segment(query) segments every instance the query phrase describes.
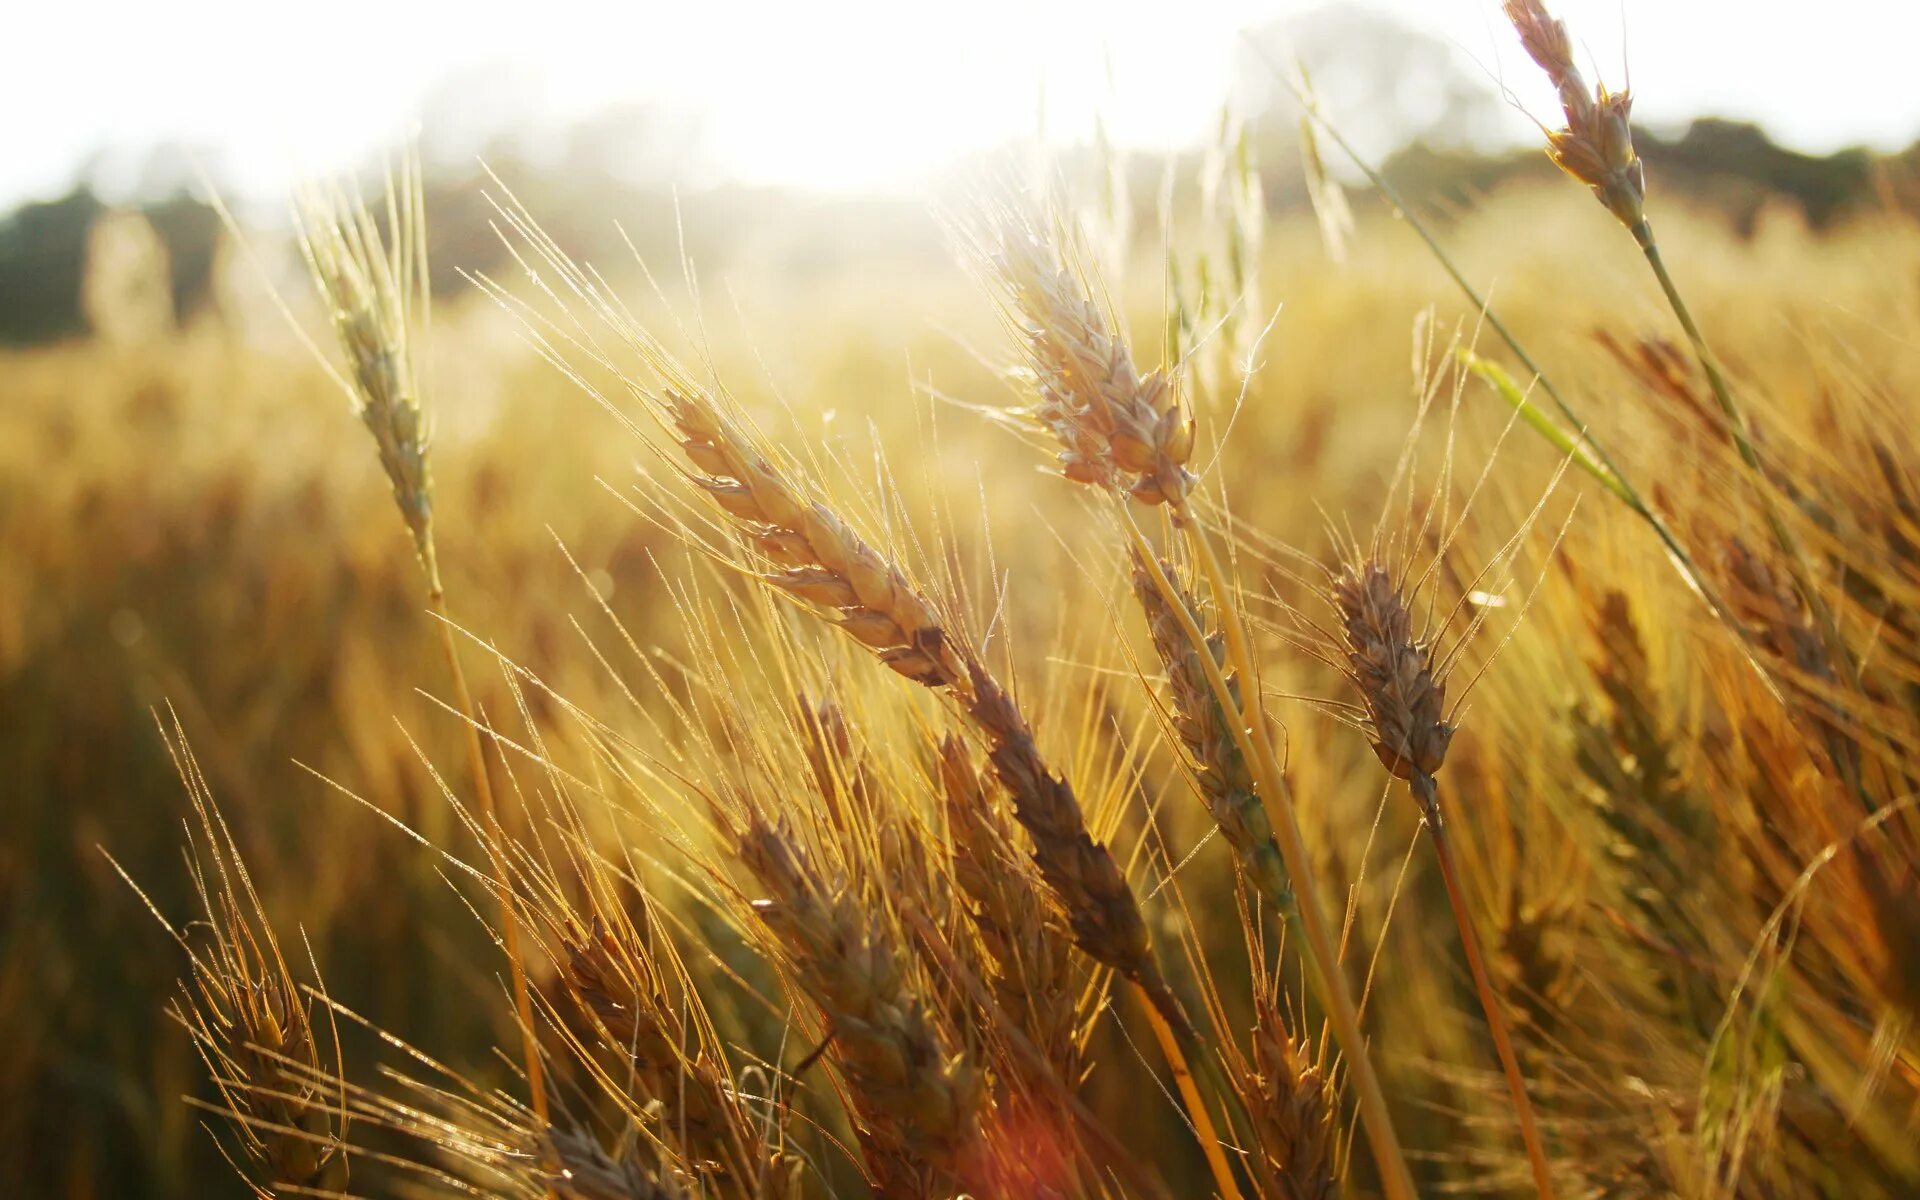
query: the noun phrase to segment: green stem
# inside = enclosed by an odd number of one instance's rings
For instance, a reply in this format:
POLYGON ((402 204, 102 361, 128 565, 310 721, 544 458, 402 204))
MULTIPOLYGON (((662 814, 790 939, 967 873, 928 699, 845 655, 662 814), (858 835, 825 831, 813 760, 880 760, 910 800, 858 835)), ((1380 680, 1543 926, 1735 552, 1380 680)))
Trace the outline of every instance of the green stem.
POLYGON ((1851 656, 1839 632, 1837 621, 1814 585, 1803 551, 1787 526, 1768 485, 1766 473, 1752 440, 1744 411, 1737 405, 1718 365, 1665 264, 1649 222, 1643 217, 1631 230, 1694 350, 1741 458, 1750 473, 1752 485, 1771 531, 1786 556, 1796 582, 1821 628, 1829 650, 1850 679, 1854 677, 1851 656))
MULTIPOLYGON (((1659 283, 1700 364, 1744 466, 1770 532, 1782 551, 1796 588, 1812 613, 1834 667, 1851 686, 1860 684, 1856 666, 1833 613, 1819 591, 1803 551, 1791 531, 1772 492, 1766 471, 1752 440, 1747 416, 1734 399, 1718 364, 1668 270, 1649 221, 1643 217, 1629 229, 1659 283)), ((1843 753, 1829 754, 1869 813, 1879 807, 1843 753)))
POLYGON ((1458 289, 1526 369, 1611 478, 1610 490, 1653 530, 1687 585, 1701 597, 1715 616, 1745 638, 1745 631, 1735 621, 1670 527, 1644 499, 1599 440, 1592 435, 1588 423, 1578 415, 1478 289, 1463 274, 1432 231, 1384 176, 1295 88, 1295 94, 1311 120, 1326 133, 1419 238, 1458 289))

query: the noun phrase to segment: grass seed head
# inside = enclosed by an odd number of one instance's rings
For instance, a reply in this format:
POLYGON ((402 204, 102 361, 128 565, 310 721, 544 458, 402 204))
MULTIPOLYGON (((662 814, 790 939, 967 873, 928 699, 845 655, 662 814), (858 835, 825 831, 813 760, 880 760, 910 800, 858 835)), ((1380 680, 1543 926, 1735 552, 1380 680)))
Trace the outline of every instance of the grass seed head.
POLYGON ((1263 997, 1259 1002, 1253 1034, 1250 1078, 1241 1082, 1259 1150, 1283 1200, 1334 1200, 1339 1195, 1341 1179, 1334 1094, 1318 1063, 1309 1055, 1307 1046, 1289 1031, 1274 997, 1263 997))
POLYGON ((608 1153, 589 1131, 555 1128, 548 1129, 540 1145, 541 1182, 562 1200, 686 1200, 688 1193, 644 1167, 634 1155, 622 1160, 608 1153))
POLYGON ((1076 1080, 1080 1067, 1075 998, 1077 989, 1068 938, 1046 900, 1033 866, 1017 846, 1013 832, 962 739, 950 735, 940 745, 937 767, 949 824, 954 877, 993 968, 992 987, 1002 1013, 1029 1037, 1062 1081, 1076 1080))
POLYGON ((926 1004, 912 992, 903 960, 880 924, 846 885, 833 883, 817 872, 803 851, 782 832, 757 819, 743 832, 738 849, 740 861, 769 895, 753 902, 753 910, 782 946, 793 975, 820 1008, 831 1038, 830 1053, 841 1069, 859 1114, 871 1165, 884 1180, 899 1180, 906 1194, 929 1194, 937 1179, 951 1180, 968 1167, 978 1150, 983 1078, 964 1056, 946 1048, 926 1004))
POLYGON ((784 569, 762 575, 767 583, 832 612, 833 622, 902 676, 951 694, 988 744, 994 772, 1013 802, 1015 818, 1033 839, 1035 864, 1069 917, 1077 944, 1090 956, 1134 980, 1156 983, 1158 974, 1136 897, 1109 849, 1092 838, 1072 786, 1048 766, 1019 707, 972 650, 945 629, 930 602, 911 585, 903 571, 860 538, 825 504, 805 499, 786 475, 753 447, 707 393, 689 383, 668 387, 662 401, 688 459, 701 473, 694 481, 743 527, 753 547, 784 569))
MULTIPOLYGON (((1252 772, 1233 735, 1229 720, 1213 693, 1204 666, 1172 608, 1155 585, 1145 566, 1136 560, 1133 576, 1135 593, 1146 616, 1153 645, 1167 676, 1174 728, 1185 750, 1203 800, 1250 882, 1263 897, 1283 911, 1291 905, 1288 876, 1264 805, 1257 795, 1252 772)), ((1229 665, 1223 633, 1209 628, 1206 647, 1227 680, 1230 695, 1239 702, 1239 679, 1229 665)), ((1181 583, 1174 564, 1162 561, 1163 572, 1179 594, 1177 598, 1206 630, 1210 613, 1181 583)))
POLYGON ((869 545, 826 506, 804 497, 782 472, 754 447, 709 398, 691 389, 669 388, 663 398, 686 457, 700 473, 693 479, 715 503, 743 526, 748 541, 772 566, 761 577, 771 585, 832 614, 833 623, 871 650, 893 671, 931 687, 949 686, 967 676, 959 654, 950 643, 931 605, 910 585, 902 571, 869 545))

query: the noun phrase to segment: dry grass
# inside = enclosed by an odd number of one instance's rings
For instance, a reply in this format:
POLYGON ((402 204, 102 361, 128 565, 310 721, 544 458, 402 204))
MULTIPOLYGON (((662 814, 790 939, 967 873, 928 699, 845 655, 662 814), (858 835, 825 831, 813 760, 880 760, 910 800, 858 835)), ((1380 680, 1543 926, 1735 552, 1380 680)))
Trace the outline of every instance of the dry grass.
MULTIPOLYGON (((7 492, 0 518, 0 677, 19 804, 6 806, 0 1018, 23 1058, 0 1071, 0 1179, 70 1195, 213 1195, 236 1174, 262 1194, 658 1197, 1506 1194, 1902 1197, 1920 1185, 1915 749, 1920 749, 1920 485, 1898 398, 1920 387, 1917 233, 1877 221, 1818 237, 1775 223, 1748 244, 1679 210, 1662 215, 1705 354, 1674 349, 1667 282, 1611 255, 1593 204, 1516 192, 1441 231, 1570 401, 1611 465, 1540 442, 1451 350, 1479 320, 1399 225, 1362 219, 1336 268, 1303 218, 1235 236, 1244 281, 1289 305, 1268 336, 1151 359, 1162 297, 1158 251, 1102 282, 1064 214, 974 237, 975 268, 920 277, 904 313, 869 264, 764 300, 781 319, 681 331, 703 300, 590 273, 506 205, 528 275, 419 322, 376 277, 409 278, 358 220, 309 223, 366 436, 338 419, 336 383, 294 355, 203 327, 164 347, 63 346, 8 359, 0 447, 7 492), (152 815, 177 803, 176 764, 196 819, 185 873, 152 815), (91 849, 104 842, 178 937, 169 944, 91 849), (419 566, 461 604, 460 625, 421 614, 419 566), (1664 555, 1651 511, 1721 603, 1706 604, 1664 555), (419 376, 430 356, 435 435, 430 485, 419 376), (163 744, 139 716, 161 694, 180 714, 163 744), (178 975, 180 1024, 144 1023, 178 975), (197 1134, 181 1091, 213 1111, 218 1138, 197 1134), (1536 1158, 1514 1104, 1538 1107, 1536 1158), (852 319, 812 300, 864 296, 852 319)), ((1516 4, 1535 41, 1553 50, 1551 18, 1516 4)))

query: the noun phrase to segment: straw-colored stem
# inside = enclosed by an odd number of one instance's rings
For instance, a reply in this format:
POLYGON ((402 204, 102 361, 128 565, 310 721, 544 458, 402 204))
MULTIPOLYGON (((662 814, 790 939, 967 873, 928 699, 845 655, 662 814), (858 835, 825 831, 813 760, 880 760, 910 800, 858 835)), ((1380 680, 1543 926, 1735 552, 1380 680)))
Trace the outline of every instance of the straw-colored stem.
POLYGON ((1500 1003, 1487 970, 1472 917, 1468 909, 1443 821, 1439 819, 1432 779, 1416 774, 1412 785, 1425 813, 1431 814, 1426 821, 1468 965, 1503 1070, 1540 1200, 1551 1200, 1553 1193, 1550 1172, 1536 1119, 1500 1003))
POLYGON ((1241 1194, 1210 1115, 1174 1029, 1163 1014, 1161 1006, 1139 981, 1129 981, 1136 998, 1146 1014, 1170 1068, 1221 1197, 1227 1200, 1241 1200, 1241 1194))
POLYGON ((429 603, 455 693, 455 699, 466 726, 468 763, 481 818, 486 830, 486 851, 500 896, 502 936, 509 966, 532 1108, 544 1127, 549 1117, 530 991, 521 954, 518 917, 513 905, 507 870, 497 846, 500 830, 475 709, 460 661, 436 565, 429 560, 426 564, 429 580, 429 603))
MULTIPOLYGON (((1194 647, 1215 697, 1225 713, 1240 715, 1227 721, 1235 741, 1249 763, 1294 886, 1296 912, 1308 943, 1307 960, 1346 1060, 1370 1146, 1389 1200, 1411 1200, 1416 1194, 1383 1091, 1373 1067, 1350 988, 1340 967, 1337 945, 1321 906, 1311 862, 1277 761, 1265 732, 1248 724, 1207 644, 1204 634, 1166 576, 1145 537, 1122 500, 1122 519, 1152 580, 1194 647)), ((1236 654, 1235 667, 1254 693, 1259 691, 1242 635, 1237 655, 1232 631, 1238 623, 1230 592, 1215 593, 1229 634, 1229 653, 1236 654)), ((1218 569, 1202 530, 1189 518, 1186 523, 1215 588, 1218 569)))

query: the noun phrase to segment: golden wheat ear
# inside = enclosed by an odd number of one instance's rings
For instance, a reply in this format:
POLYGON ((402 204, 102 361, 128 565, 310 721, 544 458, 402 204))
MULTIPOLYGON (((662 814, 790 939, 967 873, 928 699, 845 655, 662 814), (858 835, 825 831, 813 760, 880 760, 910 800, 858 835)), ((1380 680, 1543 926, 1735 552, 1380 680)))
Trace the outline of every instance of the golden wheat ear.
POLYGON ((496 831, 499 819, 480 731, 482 727, 456 647, 434 535, 433 484, 429 458, 430 428, 425 413, 413 339, 430 309, 424 197, 418 163, 410 159, 397 177, 388 177, 384 225, 359 197, 335 188, 309 187, 295 199, 295 223, 312 282, 327 312, 348 367, 347 377, 337 378, 369 433, 425 576, 428 602, 464 729, 468 768, 501 907, 501 926, 521 1033, 524 1066, 534 1108, 544 1119, 547 1112, 543 1065, 522 949, 520 923, 496 831))
POLYGON ((862 1150, 884 1194, 927 1195, 977 1179, 984 1164, 981 1125, 984 1079, 967 1057, 945 1044, 926 1004, 910 990, 899 951, 870 918, 849 886, 820 872, 798 844, 778 828, 756 819, 743 831, 738 846, 739 861, 767 894, 751 902, 753 911, 782 948, 788 969, 822 1011, 835 1061, 840 1065, 861 1121, 862 1150))
POLYGON ((168 1013, 186 1030, 218 1094, 218 1103, 204 1106, 224 1120, 233 1136, 223 1149, 257 1195, 267 1197, 339 1193, 348 1185, 348 1105, 325 1082, 340 1075, 340 1051, 334 1025, 314 1021, 314 1004, 287 962, 237 845, 177 721, 160 729, 195 813, 187 829, 186 855, 202 912, 184 928, 171 923, 110 855, 108 860, 187 954, 188 972, 168 1013))
MULTIPOLYGON (((1000 300, 1003 316, 1025 359, 1024 374, 1037 398, 1026 412, 1031 422, 1058 442, 1063 476, 1106 493, 1128 541, 1149 619, 1169 638, 1176 628, 1188 647, 1177 661, 1199 669, 1187 681, 1204 682, 1242 766, 1250 772, 1263 815, 1256 816, 1240 794, 1227 810, 1254 856, 1247 864, 1302 928, 1312 969, 1349 1062, 1372 1149, 1390 1200, 1412 1197, 1414 1187, 1340 962, 1340 951, 1316 893, 1315 877, 1269 728, 1254 650, 1246 630, 1236 586, 1213 548, 1207 516, 1194 505, 1197 478, 1187 469, 1196 441, 1195 422, 1178 396, 1177 379, 1162 370, 1141 374, 1116 320, 1098 299, 1098 284, 1065 218, 1041 220, 1006 211, 997 227, 972 239, 977 264, 1000 300), (1217 641, 1204 630, 1134 516, 1137 506, 1162 510, 1201 568, 1221 625, 1217 641), (1264 857, 1262 825, 1297 892, 1290 896, 1274 862, 1264 857)), ((1162 1037, 1222 1194, 1237 1195, 1237 1184, 1218 1146, 1172 1030, 1162 1037)))

